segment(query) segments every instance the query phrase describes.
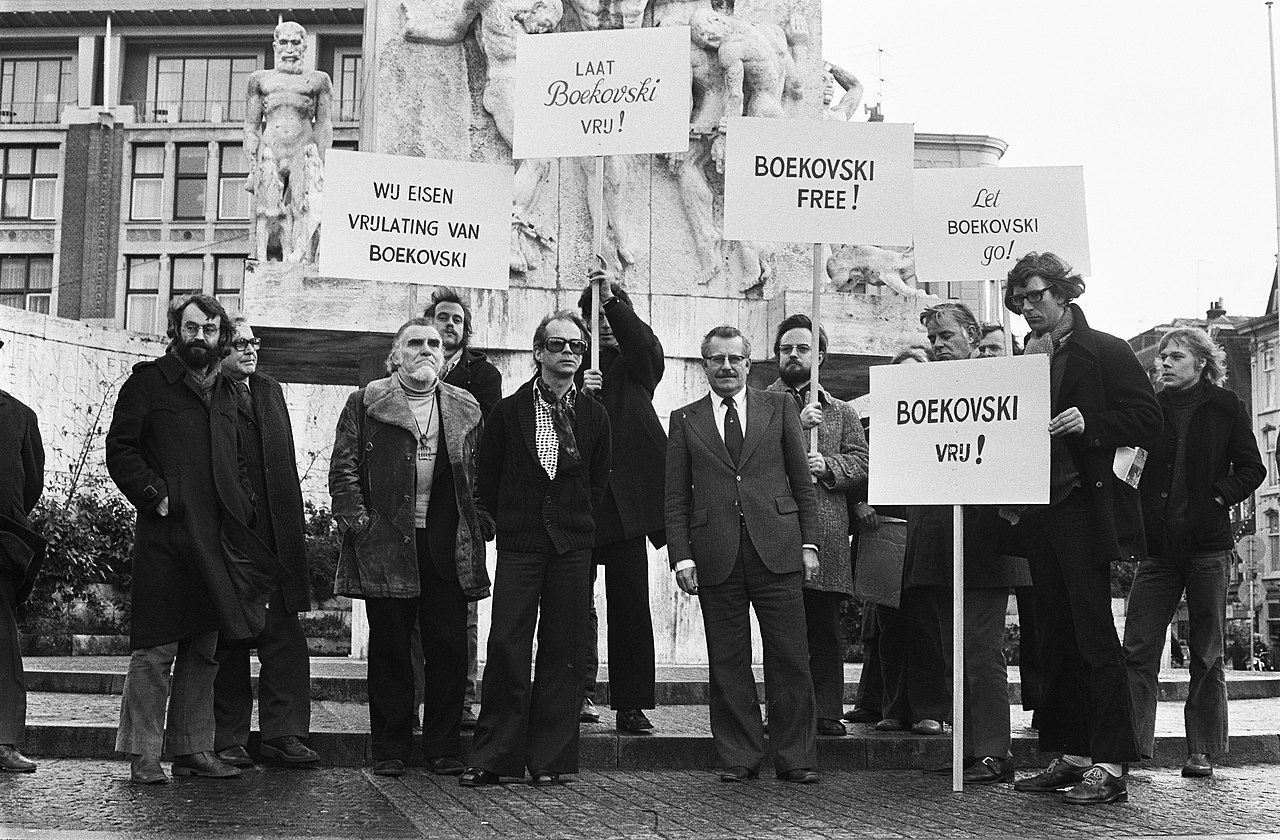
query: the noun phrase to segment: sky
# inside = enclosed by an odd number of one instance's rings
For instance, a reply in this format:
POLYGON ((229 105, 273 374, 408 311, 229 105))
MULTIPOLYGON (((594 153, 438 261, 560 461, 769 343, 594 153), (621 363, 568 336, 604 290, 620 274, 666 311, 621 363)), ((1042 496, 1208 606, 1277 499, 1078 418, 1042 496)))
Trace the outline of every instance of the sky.
POLYGON ((824 58, 854 73, 865 85, 864 105, 881 102, 886 121, 914 123, 917 132, 988 134, 1008 143, 1001 166, 1084 166, 1092 274, 1081 304, 1092 325, 1126 338, 1176 317, 1202 317, 1213 300, 1221 298, 1229 315, 1262 315, 1276 263, 1277 239, 1275 175, 1266 5, 1260 0, 1108 0, 1068 0, 1051 4, 1037 0, 824 0, 824 58))

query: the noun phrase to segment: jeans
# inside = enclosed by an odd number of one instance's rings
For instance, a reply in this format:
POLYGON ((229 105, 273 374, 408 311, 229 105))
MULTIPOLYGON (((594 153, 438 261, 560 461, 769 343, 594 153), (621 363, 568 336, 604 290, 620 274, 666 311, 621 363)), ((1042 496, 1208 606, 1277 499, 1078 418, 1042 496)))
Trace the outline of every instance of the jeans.
POLYGON ((133 650, 124 687, 116 748, 118 752, 155 756, 165 752, 174 755, 184 755, 213 750, 215 734, 213 688, 218 666, 216 655, 218 631, 207 631, 168 644, 133 650))
POLYGON ((1181 559, 1158 558, 1141 562, 1129 596, 1124 645, 1139 744, 1144 758, 1153 754, 1160 660, 1169 632, 1169 625, 1185 591, 1190 619, 1189 646, 1190 687, 1184 710, 1187 752, 1220 755, 1229 752, 1227 696, 1224 669, 1225 611, 1230 550, 1220 550, 1193 554, 1181 559))

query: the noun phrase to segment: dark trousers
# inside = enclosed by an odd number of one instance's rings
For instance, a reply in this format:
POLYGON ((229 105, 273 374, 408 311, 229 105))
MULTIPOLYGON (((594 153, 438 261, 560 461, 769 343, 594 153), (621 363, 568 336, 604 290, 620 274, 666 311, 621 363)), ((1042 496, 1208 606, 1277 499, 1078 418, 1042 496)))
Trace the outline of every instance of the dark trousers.
POLYGON ((16 576, 0 569, 0 745, 19 745, 25 741, 26 695, 24 672, 20 648, 19 632, 16 623, 16 592, 18 583, 16 576))
MULTIPOLYGON (((587 628, 591 550, 585 549, 564 554, 519 552, 499 550, 493 588, 492 616, 481 696, 481 709, 468 764, 506 776, 523 777, 526 768, 533 772, 576 773, 578 769, 579 713, 583 688, 582 650, 587 628), (535 623, 539 639, 534 678, 529 679, 535 623)), ((460 695, 454 707, 461 708, 460 695)))
POLYGON ((840 632, 840 606, 847 596, 842 593, 817 590, 805 588, 803 592, 810 670, 814 691, 818 718, 838 720, 843 713, 844 670, 840 632))
POLYGON ((701 584, 699 598, 704 620, 709 659, 710 725, 722 766, 744 766, 757 771, 765 754, 764 736, 753 671, 749 611, 754 606, 762 637, 766 694, 770 727, 769 747, 776 773, 816 766, 816 707, 809 667, 801 571, 779 574, 770 571, 759 556, 744 525, 741 531, 739 553, 729 578, 715 586, 701 584))
POLYGON ((1228 702, 1224 661, 1225 611, 1230 550, 1197 553, 1182 559, 1154 559, 1141 562, 1129 596, 1124 642, 1139 745, 1145 758, 1153 755, 1160 661, 1169 633, 1169 625, 1185 590, 1190 624, 1188 643, 1190 685, 1184 711, 1187 751, 1220 755, 1228 752, 1228 702))
POLYGON ((948 673, 951 605, 950 588, 914 586, 902 589, 899 607, 878 606, 881 625, 879 649, 884 686, 884 700, 881 710, 882 718, 900 720, 910 724, 926 719, 942 721, 951 719, 952 698, 948 673))
MULTIPOLYGON (((593 593, 598 567, 605 566, 605 590, 608 619, 609 699, 611 709, 655 709, 655 650, 648 589, 648 562, 647 537, 642 536, 598 546, 593 549, 590 582, 593 593)), ((594 700, 598 668, 598 618, 593 596, 590 600, 589 631, 584 648, 585 674, 585 697, 594 700)))
POLYGON ((1015 587, 1016 600, 1019 619, 1019 671, 1021 687, 1021 705, 1024 710, 1035 710, 1039 708, 1043 691, 1043 670, 1036 616, 1034 590, 1032 586, 1015 587))
POLYGON ((1096 763, 1135 763, 1139 757, 1125 657, 1114 626, 1110 603, 1110 560, 1096 557, 1093 548, 1094 517, 1081 489, 1077 489, 1056 506, 1025 514, 1026 539, 1033 581, 1041 651, 1044 657, 1044 693, 1039 711, 1039 746, 1042 751, 1088 756, 1096 763))
MULTIPOLYGON (((282 594, 278 589, 271 599, 264 630, 257 642, 258 658, 261 664, 258 687, 259 725, 262 741, 286 736, 308 737, 310 728, 310 676, 307 643, 296 613, 285 608, 282 594)), ((250 673, 250 649, 246 646, 218 650, 218 670, 214 684, 215 750, 248 744, 253 697, 250 673)))
POLYGON ((365 600, 369 624, 368 687, 372 753, 375 760, 410 758, 415 711, 414 678, 411 650, 415 623, 420 630, 425 657, 423 672, 426 689, 423 700, 423 751, 426 759, 461 755, 460 722, 467 663, 466 624, 467 601, 457 580, 443 580, 428 559, 424 529, 417 529, 420 590, 419 598, 372 598, 365 600))
POLYGON ((863 642, 863 660, 855 707, 879 713, 883 705, 884 689, 882 662, 880 651, 880 628, 879 605, 869 601, 862 602, 863 618, 862 638, 863 642))
MULTIPOLYGON (((1007 663, 1003 651, 1003 643, 1008 595, 1008 588, 977 588, 965 590, 964 617, 964 754, 968 756, 1005 758, 1011 755, 1011 729, 1007 663)), ((948 602, 947 619, 950 624, 952 617, 951 606, 948 602)), ((951 636, 949 627, 945 637, 949 647, 951 636)))

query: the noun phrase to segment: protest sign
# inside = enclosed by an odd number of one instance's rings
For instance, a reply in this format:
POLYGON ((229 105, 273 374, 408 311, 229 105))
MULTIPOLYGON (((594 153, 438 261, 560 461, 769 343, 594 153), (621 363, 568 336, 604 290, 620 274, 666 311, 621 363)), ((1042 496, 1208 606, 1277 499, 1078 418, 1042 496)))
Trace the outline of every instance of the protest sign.
POLYGON ((915 267, 920 281, 943 282, 1003 278, 1020 257, 1031 251, 1051 251, 1067 260, 1080 275, 1091 274, 1083 172, 1082 166, 1059 167, 922 169, 915 171, 915 267))
POLYGON ((325 276, 410 283, 508 289, 510 222, 514 175, 510 166, 447 161, 331 149, 326 158, 319 272, 325 276))
POLYGON ((869 500, 871 504, 952 504, 1046 504, 1049 500, 1050 439, 1050 381, 1047 355, 1039 355, 871 367, 870 396, 874 421, 870 455, 869 500))
POLYGON ((672 26, 619 30, 519 35, 516 49, 514 158, 581 157, 687 151, 691 92, 689 27, 672 26))
POLYGON ((726 131, 724 232, 725 239, 848 244, 910 245, 912 241, 912 209, 914 134, 911 124, 822 122, 738 117, 728 119, 726 131))

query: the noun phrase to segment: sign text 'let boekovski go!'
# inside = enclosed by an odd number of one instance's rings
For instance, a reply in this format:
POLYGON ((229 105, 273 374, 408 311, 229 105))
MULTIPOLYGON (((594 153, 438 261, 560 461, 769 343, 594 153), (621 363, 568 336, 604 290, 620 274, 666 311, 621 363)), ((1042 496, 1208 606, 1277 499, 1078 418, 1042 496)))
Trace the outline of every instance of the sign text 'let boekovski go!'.
POLYGON ((871 440, 869 496, 870 504, 990 504, 1007 505, 1048 503, 1049 486, 1049 457, 1050 381, 1046 354, 1020 357, 937 362, 920 365, 878 366, 871 368, 870 396, 874 430, 871 440))
POLYGON ((326 276, 411 283, 507 289, 509 273, 509 221, 514 179, 510 166, 458 162, 337 150, 327 153, 319 271, 326 276))

